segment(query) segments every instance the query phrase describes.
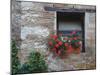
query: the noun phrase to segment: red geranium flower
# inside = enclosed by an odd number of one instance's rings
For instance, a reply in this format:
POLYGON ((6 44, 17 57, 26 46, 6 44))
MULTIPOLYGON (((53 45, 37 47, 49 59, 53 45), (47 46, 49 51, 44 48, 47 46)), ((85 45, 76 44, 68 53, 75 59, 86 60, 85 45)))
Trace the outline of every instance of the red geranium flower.
POLYGON ((51 47, 53 44, 51 41, 49 42, 48 42, 51 47))
POLYGON ((57 40, 56 38, 56 42, 59 42, 58 38, 57 40))
POLYGON ((58 48, 59 46, 59 44, 56 44, 55 47, 58 48))
POLYGON ((68 43, 63 44, 67 47, 68 47, 68 43))
POLYGON ((72 38, 75 40, 77 40, 77 37, 72 38))
POLYGON ((53 35, 53 39, 57 39, 59 37, 57 35, 53 35))
POLYGON ((63 44, 61 40, 58 44, 61 46, 63 44))

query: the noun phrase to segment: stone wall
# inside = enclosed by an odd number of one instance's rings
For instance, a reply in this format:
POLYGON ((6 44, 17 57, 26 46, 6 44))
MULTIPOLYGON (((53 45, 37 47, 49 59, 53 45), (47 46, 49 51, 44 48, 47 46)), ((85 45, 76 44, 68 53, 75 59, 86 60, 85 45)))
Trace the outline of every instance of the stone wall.
POLYGON ((53 4, 35 3, 33 2, 21 2, 21 14, 22 12, 21 19, 21 41, 22 39, 21 46, 21 50, 23 55, 24 56, 20 58, 26 58, 29 54, 30 52, 34 50, 36 51, 38 50, 40 52, 45 53, 46 49, 47 51, 47 45, 46 47, 47 41, 48 40, 46 40, 51 31, 54 31, 55 12, 51 12, 47 11, 44 10, 44 6, 52 6, 53 4))
MULTIPOLYGON (((20 47, 19 56, 21 63, 24 63, 27 59, 27 57, 31 51, 38 51, 45 55, 49 54, 48 53, 47 42, 48 36, 51 32, 55 32, 56 30, 56 20, 57 16, 56 15, 56 11, 48 11, 43 8, 45 7, 49 7, 61 9, 73 9, 71 8, 80 9, 84 9, 85 11, 85 46, 86 52, 84 53, 89 53, 90 55, 88 56, 93 56, 95 60, 95 57, 95 26, 96 26, 95 19, 95 12, 88 11, 88 9, 91 10, 95 10, 95 6, 81 5, 64 4, 51 3, 47 3, 31 2, 16 2, 13 0, 12 1, 12 26, 12 38, 16 39, 15 38, 21 42, 20 47), (18 39, 17 38, 18 36, 18 39)), ((48 70, 53 71, 66 70, 66 68, 62 67, 62 64, 61 67, 60 66, 59 70, 54 70, 52 69, 58 68, 56 58, 55 60, 56 64, 52 65, 53 63, 49 66, 50 69, 48 70), (55 65, 55 68, 54 67, 55 65)), ((51 56, 47 58, 47 60, 52 59, 51 56)), ((68 70, 72 68, 70 65, 70 68, 68 70)), ((63 67, 65 65, 64 63, 63 67)), ((60 59, 59 61, 61 61, 60 59)))
POLYGON ((17 42, 18 47, 20 48, 21 40, 20 34, 21 32, 21 24, 20 23, 21 19, 20 15, 21 17, 21 9, 20 11, 21 7, 21 3, 20 5, 21 2, 16 2, 16 0, 12 0, 11 3, 12 4, 11 7, 11 40, 16 40, 17 42))

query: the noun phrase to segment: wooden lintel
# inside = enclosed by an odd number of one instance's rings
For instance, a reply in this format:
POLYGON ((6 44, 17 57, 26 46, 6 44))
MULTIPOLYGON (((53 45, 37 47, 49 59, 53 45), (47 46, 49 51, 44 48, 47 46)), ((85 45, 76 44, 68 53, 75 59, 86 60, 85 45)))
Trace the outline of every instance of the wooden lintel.
POLYGON ((75 8, 63 9, 55 7, 45 7, 43 8, 47 11, 51 11, 64 12, 96 12, 96 10, 94 9, 77 9, 75 8))

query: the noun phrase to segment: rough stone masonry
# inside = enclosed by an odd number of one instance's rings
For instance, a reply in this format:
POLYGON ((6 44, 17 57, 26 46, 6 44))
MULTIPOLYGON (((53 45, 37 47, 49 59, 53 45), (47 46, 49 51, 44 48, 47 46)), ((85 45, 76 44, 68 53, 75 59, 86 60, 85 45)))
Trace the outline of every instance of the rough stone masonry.
MULTIPOLYGON (((95 13, 96 8, 95 6, 83 5, 71 4, 67 4, 51 3, 35 2, 29 1, 31 2, 25 1, 20 1, 12 0, 11 13, 11 39, 13 39, 17 41, 18 46, 20 50, 18 55, 20 60, 22 64, 27 61, 27 57, 31 51, 38 51, 44 55, 48 56, 45 58, 48 65, 49 66, 48 71, 57 71, 82 69, 93 69, 87 66, 90 64, 96 65, 95 64, 95 51, 96 53, 95 46, 95 41, 96 31, 95 33, 96 25, 96 11, 95 13), (52 58, 52 54, 50 54, 47 47, 47 40, 48 36, 52 31, 56 32, 57 31, 56 26, 56 21, 57 17, 56 15, 57 11, 51 11, 45 10, 45 7, 55 8, 59 10, 63 9, 64 10, 69 9, 73 9, 84 10, 85 15, 85 19, 84 23, 85 27, 85 50, 86 52, 79 55, 72 55, 67 58, 64 60, 60 59, 56 57, 57 58, 52 58), (49 53, 49 55, 47 54, 49 53)), ((94 66, 93 68, 95 68, 94 66)))

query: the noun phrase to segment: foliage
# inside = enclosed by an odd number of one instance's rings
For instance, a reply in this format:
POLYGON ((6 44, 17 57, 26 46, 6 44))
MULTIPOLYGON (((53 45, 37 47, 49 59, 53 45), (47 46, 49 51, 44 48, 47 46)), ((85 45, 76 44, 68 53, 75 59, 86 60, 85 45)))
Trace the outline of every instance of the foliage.
POLYGON ((11 65, 12 69, 11 67, 12 75, 14 75, 18 73, 18 71, 20 63, 18 59, 17 53, 18 55, 18 49, 16 45, 16 42, 14 41, 12 41, 11 48, 11 54, 12 60, 11 61, 12 67, 11 65))
POLYGON ((74 31, 75 32, 71 32, 73 33, 67 37, 70 37, 71 44, 74 49, 82 47, 81 46, 81 40, 79 36, 79 33, 78 33, 74 31))
POLYGON ((20 68, 18 72, 20 74, 25 74, 23 73, 27 74, 25 73, 30 73, 29 66, 27 63, 24 63, 20 68))
POLYGON ((79 34, 74 31, 69 35, 66 34, 66 37, 63 37, 61 33, 59 35, 51 34, 49 37, 48 45, 49 45, 51 51, 53 51, 56 55, 61 56, 72 53, 73 52, 75 52, 73 50, 81 47, 81 42, 80 44, 81 40, 79 36, 79 34))
POLYGON ((38 52, 32 52, 29 57, 28 63, 27 61, 24 65, 23 63, 23 65, 21 69, 20 68, 20 73, 33 73, 46 72, 47 70, 47 64, 46 64, 43 56, 38 52))

